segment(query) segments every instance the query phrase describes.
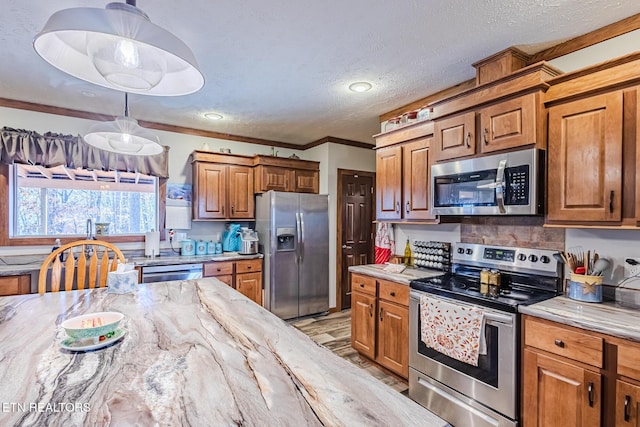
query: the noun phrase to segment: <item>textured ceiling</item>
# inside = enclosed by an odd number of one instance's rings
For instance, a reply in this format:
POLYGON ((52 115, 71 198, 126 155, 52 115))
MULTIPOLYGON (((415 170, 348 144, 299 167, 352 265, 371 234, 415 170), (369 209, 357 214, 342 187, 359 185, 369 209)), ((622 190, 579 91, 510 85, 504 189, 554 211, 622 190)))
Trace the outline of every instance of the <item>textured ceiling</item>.
MULTIPOLYGON (((303 145, 326 136, 373 143, 372 135, 380 131, 377 116, 475 76, 471 64, 509 46, 518 46, 529 54, 640 12, 640 2, 591 0, 454 0, 450 1, 404 0, 381 2, 366 0, 287 1, 283 0, 190 1, 138 0, 136 5, 148 14, 151 21, 174 33, 191 47, 205 75, 205 86, 201 91, 187 96, 162 98, 130 95, 130 115, 141 120, 303 145), (364 80, 372 82, 373 90, 355 95, 346 89, 351 82, 364 80), (215 122, 204 119, 203 114, 211 111, 221 113, 226 119, 215 122)), ((3 12, 0 16, 0 97, 111 115, 123 114, 123 97, 121 93, 86 83, 60 72, 41 59, 32 48, 32 39, 55 10, 74 7, 103 7, 109 2, 82 0, 3 0, 3 12), (96 96, 83 95, 87 90, 96 96)))

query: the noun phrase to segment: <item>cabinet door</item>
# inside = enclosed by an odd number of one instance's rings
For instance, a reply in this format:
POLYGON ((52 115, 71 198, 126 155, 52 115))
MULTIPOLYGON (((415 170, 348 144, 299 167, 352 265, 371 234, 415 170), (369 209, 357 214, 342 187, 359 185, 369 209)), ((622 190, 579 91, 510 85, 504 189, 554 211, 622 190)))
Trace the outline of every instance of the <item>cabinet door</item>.
POLYGON ((258 172, 260 175, 260 187, 256 189, 256 191, 265 192, 270 190, 279 191, 293 191, 292 178, 293 173, 290 169, 273 166, 259 166, 258 172))
POLYGON ((370 295, 353 291, 352 296, 351 321, 351 346, 357 351, 371 359, 375 359, 375 342, 376 338, 375 334, 376 314, 376 297, 370 295))
POLYGON ((539 107, 536 103, 538 98, 537 94, 530 94, 525 96, 499 103, 480 110, 480 129, 481 151, 484 153, 519 147, 536 143, 536 115, 539 107))
POLYGON ((262 306, 262 273, 259 272, 255 273, 236 274, 235 286, 236 290, 251 299, 258 304, 262 306))
POLYGON ((420 139, 402 146, 403 150, 403 215, 405 219, 432 219, 436 217, 431 214, 429 197, 431 184, 430 179, 430 170, 431 166, 429 153, 432 137, 420 139))
POLYGON ((295 189, 292 191, 303 193, 310 193, 319 194, 319 171, 310 170, 296 169, 294 172, 295 185, 295 189))
POLYGON ((408 378, 408 369, 409 337, 408 308, 404 306, 380 300, 379 302, 378 315, 377 352, 376 361, 381 365, 400 375, 405 378, 408 378))
POLYGON ((622 154, 622 92, 615 92, 579 100, 549 108, 548 210, 547 219, 553 221, 577 221, 592 222, 621 220, 622 154))
POLYGON ((602 394, 601 375, 597 372, 585 369, 558 359, 542 355, 529 349, 524 349, 523 376, 523 420, 526 426, 551 427, 581 426, 583 427, 600 426, 602 394))
POLYGON ((228 213, 226 209, 227 179, 226 173, 227 169, 226 165, 207 163, 197 163, 195 167, 196 173, 196 187, 194 192, 193 211, 194 219, 223 219, 227 217, 228 213))
POLYGON ((616 396, 615 419, 615 425, 628 427, 632 426, 636 427, 640 427, 640 409, 639 405, 640 399, 640 387, 621 380, 616 380, 616 396))
POLYGON ((380 149, 376 152, 376 216, 378 220, 383 219, 401 219, 401 213, 402 157, 402 148, 399 146, 380 149))
POLYGON ((233 219, 241 218, 244 219, 251 219, 255 217, 254 206, 254 192, 253 188, 254 184, 253 168, 246 166, 228 166, 229 170, 229 204, 229 211, 228 218, 233 219))
POLYGON ((475 139, 475 112, 470 112, 440 120, 434 121, 434 141, 432 145, 432 152, 433 160, 437 161, 475 154, 476 150, 475 139))
POLYGON ((18 276, 8 276, 0 277, 0 296, 5 296, 27 294, 31 291, 30 287, 31 279, 30 275, 22 275, 18 276))

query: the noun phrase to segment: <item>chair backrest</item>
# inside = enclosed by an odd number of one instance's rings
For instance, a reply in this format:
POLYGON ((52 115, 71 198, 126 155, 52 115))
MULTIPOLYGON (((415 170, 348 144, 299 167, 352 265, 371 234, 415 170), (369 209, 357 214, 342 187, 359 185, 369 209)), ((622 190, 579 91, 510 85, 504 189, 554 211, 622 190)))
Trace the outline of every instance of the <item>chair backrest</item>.
POLYGON ((74 282, 77 283, 77 289, 85 289, 85 280, 88 288, 106 287, 107 273, 116 270, 118 262, 125 263, 125 258, 123 254, 117 247, 110 243, 98 240, 81 240, 66 244, 55 250, 46 258, 41 267, 39 275, 38 290, 39 294, 47 293, 47 277, 49 268, 51 267, 50 292, 59 292, 62 281, 62 271, 64 267, 64 291, 72 290, 74 282))

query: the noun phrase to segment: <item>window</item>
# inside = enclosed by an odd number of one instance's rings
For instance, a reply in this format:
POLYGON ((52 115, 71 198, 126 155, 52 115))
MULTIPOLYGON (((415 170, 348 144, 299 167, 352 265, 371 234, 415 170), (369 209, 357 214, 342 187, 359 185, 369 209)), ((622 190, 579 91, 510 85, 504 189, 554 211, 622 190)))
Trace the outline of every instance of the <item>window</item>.
POLYGON ((11 176, 11 237, 62 236, 86 236, 87 219, 92 219, 96 223, 109 223, 109 235, 138 235, 153 229, 158 230, 158 179, 150 176, 127 172, 87 170, 71 170, 61 166, 51 168, 29 165, 13 165, 11 176))

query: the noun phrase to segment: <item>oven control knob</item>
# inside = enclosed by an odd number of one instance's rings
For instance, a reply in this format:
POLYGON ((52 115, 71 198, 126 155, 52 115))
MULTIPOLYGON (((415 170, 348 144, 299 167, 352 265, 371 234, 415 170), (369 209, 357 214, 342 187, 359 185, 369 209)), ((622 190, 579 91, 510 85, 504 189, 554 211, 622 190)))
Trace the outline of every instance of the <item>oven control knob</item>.
POLYGON ((458 248, 457 251, 459 254, 463 254, 465 252, 464 249, 465 248, 458 248))
POLYGON ((471 255, 473 253, 472 249, 466 249, 466 253, 467 255, 471 255))
POLYGON ((540 261, 545 264, 550 262, 550 258, 544 255, 540 257, 540 261))
POLYGON ((538 257, 537 256, 532 254, 532 255, 529 256, 529 261, 533 262, 537 262, 538 261, 538 257))
POLYGON ((520 261, 525 261, 527 257, 526 256, 525 254, 521 253, 517 256, 517 259, 520 261))

